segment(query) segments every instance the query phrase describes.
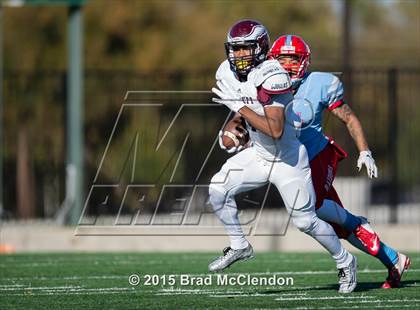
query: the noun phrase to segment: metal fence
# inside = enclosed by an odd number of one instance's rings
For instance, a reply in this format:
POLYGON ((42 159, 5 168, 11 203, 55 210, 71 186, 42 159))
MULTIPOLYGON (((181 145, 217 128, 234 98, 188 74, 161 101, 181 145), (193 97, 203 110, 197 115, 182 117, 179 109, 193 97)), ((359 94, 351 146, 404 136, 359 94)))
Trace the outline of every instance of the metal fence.
MULTIPOLYGON (((5 110, 4 123, 4 201, 6 216, 10 218, 53 217, 59 209, 65 194, 65 97, 66 73, 59 71, 43 72, 5 72, 4 81, 5 110)), ((345 81, 347 101, 361 119, 371 148, 378 165, 380 177, 367 185, 369 195, 362 201, 373 214, 385 207, 389 215, 385 220, 392 222, 407 222, 418 216, 417 212, 420 208, 420 142, 420 110, 417 106, 420 95, 420 69, 352 69, 339 76, 345 81), (398 215, 401 209, 408 210, 406 218, 398 215)), ((209 90, 214 84, 214 72, 160 72, 153 75, 121 71, 97 71, 87 70, 85 74, 85 106, 84 115, 85 147, 84 158, 86 193, 92 183, 117 115, 127 90, 209 90)), ((349 157, 340 164, 337 182, 343 192, 355 193, 349 189, 354 182, 362 179, 355 167, 358 154, 346 129, 331 113, 326 112, 324 119, 326 133, 331 136, 349 153, 349 157)), ((217 133, 205 132, 206 140, 217 133)), ((172 102, 174 106, 183 102, 181 98, 172 102)), ((189 158, 189 170, 195 162, 189 158)), ((280 198, 274 194, 272 202, 280 198)), ((164 110, 169 114, 174 111, 164 110)), ((226 158, 219 156, 220 161, 226 158)))
MULTIPOLYGON (((420 70, 391 68, 386 70, 353 70, 344 74, 344 80, 348 82, 347 100, 359 117, 363 125, 371 149, 379 167, 379 178, 370 183, 370 198, 368 202, 371 210, 378 207, 378 211, 383 205, 389 206, 388 222, 396 223, 398 219, 398 208, 404 208, 419 209, 420 195, 420 165, 417 159, 420 154, 420 146, 417 141, 420 133, 420 112, 417 107, 420 91, 418 87, 420 80, 420 70)), ((342 124, 333 119, 333 115, 328 115, 325 120, 327 134, 331 134, 349 153, 349 158, 340 164, 338 176, 350 176, 355 175, 355 167, 358 154, 347 131, 342 124)), ((415 211, 409 211, 412 217, 419 219, 419 214, 415 211)))

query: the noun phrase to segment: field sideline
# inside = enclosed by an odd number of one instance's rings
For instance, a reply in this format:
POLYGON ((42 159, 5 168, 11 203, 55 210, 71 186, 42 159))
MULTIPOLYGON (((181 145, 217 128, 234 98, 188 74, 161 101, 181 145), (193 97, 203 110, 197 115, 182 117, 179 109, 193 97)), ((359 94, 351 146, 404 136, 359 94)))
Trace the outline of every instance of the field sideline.
MULTIPOLYGON (((218 254, 156 253, 53 253, 49 254, 17 254, 0 256, 0 296, 2 309, 92 309, 99 308, 114 309, 211 308, 226 309, 287 308, 314 309, 401 308, 413 309, 420 308, 420 253, 410 253, 412 262, 410 270, 404 275, 402 288, 389 290, 378 289, 388 273, 377 260, 360 253, 356 254, 359 260, 358 287, 354 293, 344 296, 337 293, 337 272, 332 261, 326 253, 257 253, 255 259, 234 265, 219 277, 215 275, 209 276, 207 272, 207 263, 218 254), (277 280, 273 285, 254 285, 242 282, 251 280, 255 282, 277 280), (139 285, 130 285, 129 280, 130 275, 139 275, 139 285), (293 284, 284 285, 286 278, 293 278, 293 284), (195 281, 194 285, 184 282, 195 281), (231 280, 232 284, 226 283, 227 279, 231 280), (217 279, 226 279, 218 283, 217 279)), ((130 279, 135 284, 135 276, 130 279)))

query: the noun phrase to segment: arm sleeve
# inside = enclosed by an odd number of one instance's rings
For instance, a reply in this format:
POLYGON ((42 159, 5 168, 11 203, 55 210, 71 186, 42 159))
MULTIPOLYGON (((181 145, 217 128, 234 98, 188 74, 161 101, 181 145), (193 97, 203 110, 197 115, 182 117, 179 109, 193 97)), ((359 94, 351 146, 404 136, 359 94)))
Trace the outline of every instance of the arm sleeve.
POLYGON ((335 76, 334 75, 330 83, 328 85, 326 91, 326 97, 324 101, 324 104, 330 111, 344 104, 343 95, 344 97, 344 90, 342 82, 335 76))

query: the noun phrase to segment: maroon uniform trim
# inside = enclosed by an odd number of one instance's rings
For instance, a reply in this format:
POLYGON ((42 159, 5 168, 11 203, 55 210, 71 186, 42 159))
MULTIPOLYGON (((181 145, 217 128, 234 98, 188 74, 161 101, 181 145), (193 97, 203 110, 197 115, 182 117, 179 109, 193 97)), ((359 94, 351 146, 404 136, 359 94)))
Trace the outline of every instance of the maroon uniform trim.
POLYGON ((277 91, 269 90, 266 89, 261 86, 257 87, 257 98, 258 100, 263 106, 268 105, 271 103, 271 99, 273 95, 275 95, 287 93, 291 91, 291 88, 286 89, 277 91))

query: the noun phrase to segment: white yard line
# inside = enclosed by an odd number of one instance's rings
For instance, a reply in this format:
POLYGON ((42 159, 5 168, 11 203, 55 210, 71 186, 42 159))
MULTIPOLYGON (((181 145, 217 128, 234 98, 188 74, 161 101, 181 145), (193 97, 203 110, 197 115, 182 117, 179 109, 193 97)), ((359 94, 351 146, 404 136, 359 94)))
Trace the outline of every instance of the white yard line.
MULTIPOLYGON (((111 294, 121 294, 121 291, 92 291, 88 292, 65 292, 65 294, 62 293, 64 292, 45 292, 37 293, 36 296, 48 296, 61 295, 59 296, 68 295, 90 295, 111 294)), ((5 296, 30 296, 31 294, 27 293, 15 293, 11 294, 2 294, 5 296)), ((131 293, 129 294, 135 293, 139 293, 135 291, 124 291, 124 293, 131 293)), ((34 295, 35 297, 35 293, 31 295, 34 295)))
MULTIPOLYGON (((35 261, 31 258, 30 261, 25 260, 21 260, 16 261, 16 258, 2 258, 1 260, 0 267, 7 268, 9 267, 9 264, 19 265, 19 267, 41 267, 46 266, 67 264, 72 264, 76 262, 85 262, 87 259, 81 258, 76 257, 71 259, 65 258, 59 258, 51 260, 35 261)), ((163 262, 160 260, 145 260, 139 261, 139 257, 135 256, 124 256, 124 259, 120 260, 119 261, 118 257, 111 256, 101 258, 95 257, 94 261, 103 264, 110 264, 114 265, 123 264, 134 264, 140 267, 144 265, 149 265, 160 264, 163 262)), ((294 263, 297 261, 295 259, 285 258, 278 257, 280 258, 269 259, 265 259, 265 262, 269 263, 273 262, 290 263, 294 263)), ((186 260, 196 262, 201 262, 203 257, 199 256, 179 255, 178 259, 182 260, 186 260)), ((316 259, 316 263, 331 262, 331 259, 324 258, 316 259)), ((413 262, 416 261, 420 261, 420 257, 414 257, 409 259, 413 262)))
MULTIPOLYGON (((395 307, 402 308, 413 308, 413 305, 397 305, 399 306, 393 305, 369 305, 369 307, 368 309, 375 308, 397 308, 395 307)), ((340 310, 343 309, 367 309, 366 307, 367 306, 359 306, 355 305, 350 307, 344 307, 340 305, 339 308, 340 310)), ((337 308, 337 306, 330 306, 320 307, 316 306, 316 309, 332 309, 336 310, 337 308)), ((295 308, 290 308, 293 309, 314 309, 312 308, 306 308, 299 307, 295 308)))
POLYGON ((299 297, 289 298, 285 298, 279 297, 281 298, 275 298, 276 301, 292 301, 311 300, 343 300, 356 299, 373 298, 377 298, 373 296, 362 296, 364 297, 358 296, 320 296, 318 297, 299 297))
POLYGON ((220 296, 225 297, 259 297, 280 296, 278 295, 285 296, 304 296, 308 294, 306 292, 298 293, 286 293, 282 292, 265 294, 263 293, 252 293, 245 290, 236 290, 214 289, 175 289, 163 289, 154 295, 164 296, 175 295, 208 295, 211 297, 216 297, 220 296))
MULTIPOLYGON (((157 291, 167 293, 172 292, 203 292, 218 293, 218 292, 231 294, 240 294, 248 291, 247 289, 241 288, 227 290, 224 288, 201 289, 194 289, 174 288, 164 288, 157 291)), ((302 295, 307 295, 307 292, 302 292, 300 293, 283 293, 281 294, 285 296, 289 295, 291 296, 302 295)), ((275 295, 270 293, 271 294, 263 294, 266 296, 271 295, 275 295)))
POLYGON ((62 280, 92 280, 99 279, 97 280, 116 279, 123 279, 127 278, 128 280, 128 275, 126 276, 73 276, 53 277, 15 277, 7 278, 5 277, 0 279, 0 281, 18 281, 31 280, 41 281, 62 280))
POLYGON ((12 291, 31 290, 60 290, 75 289, 79 289, 83 287, 79 286, 46 286, 41 287, 33 286, 20 286, 18 287, 12 286, 8 287, 0 287, 0 292, 5 291, 12 291))
POLYGON ((134 288, 130 287, 120 287, 98 288, 94 288, 72 287, 46 287, 48 288, 40 287, 36 288, 32 287, 26 287, 15 290, 20 292, 8 293, 2 292, 2 295, 14 296, 43 295, 65 295, 70 294, 70 295, 74 294, 78 295, 85 294, 89 295, 90 294, 104 294, 108 293, 135 292, 140 292, 134 288), (34 289, 37 292, 33 292, 34 289))
MULTIPOLYGON (((247 293, 239 294, 212 294, 208 296, 210 297, 219 298, 238 297, 262 297, 267 298, 277 296, 282 296, 286 295, 286 294, 279 292, 280 293, 271 294, 257 293, 245 294, 247 293)), ((287 296, 305 296, 298 293, 294 294, 287 294, 287 296)), ((301 297, 298 297, 297 300, 301 299, 301 297)))
MULTIPOLYGON (((38 267, 57 266, 61 266, 67 264, 71 265, 77 261, 67 260, 69 261, 64 261, 42 262, 14 262, 13 265, 19 268, 34 268, 38 267)), ((139 266, 139 261, 137 260, 118 260, 114 261, 93 261, 93 264, 110 265, 134 265, 139 266)), ((144 261, 140 263, 141 266, 147 265, 157 265, 163 263, 160 261, 144 261)), ((9 268, 10 265, 6 263, 1 263, 0 268, 9 268)), ((77 260, 80 261, 85 261, 83 260, 77 260)))
POLYGON ((344 303, 376 303, 380 302, 395 303, 402 303, 400 302, 407 303, 420 302, 420 299, 385 299, 377 299, 373 300, 369 300, 351 301, 344 301, 344 303))

